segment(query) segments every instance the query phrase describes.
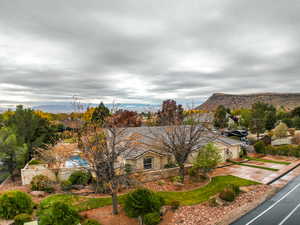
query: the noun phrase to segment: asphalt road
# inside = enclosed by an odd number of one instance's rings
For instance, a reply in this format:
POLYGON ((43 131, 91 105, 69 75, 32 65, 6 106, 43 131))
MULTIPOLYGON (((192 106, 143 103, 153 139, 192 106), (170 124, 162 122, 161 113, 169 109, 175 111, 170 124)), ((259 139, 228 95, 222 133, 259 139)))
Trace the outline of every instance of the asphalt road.
POLYGON ((300 176, 299 176, 286 185, 286 186, 273 197, 269 200, 266 201, 255 209, 251 211, 247 214, 235 222, 230 225, 300 225, 300 176))

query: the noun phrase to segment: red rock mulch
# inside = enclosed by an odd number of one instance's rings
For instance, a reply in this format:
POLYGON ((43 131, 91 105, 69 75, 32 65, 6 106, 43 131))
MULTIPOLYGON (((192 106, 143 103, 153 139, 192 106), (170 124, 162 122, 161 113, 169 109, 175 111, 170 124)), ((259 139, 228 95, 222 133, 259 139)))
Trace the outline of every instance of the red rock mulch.
POLYGON ((266 192, 270 190, 271 187, 266 185, 257 185, 250 188, 249 192, 243 193, 238 196, 234 202, 223 206, 213 207, 209 206, 207 202, 202 204, 191 206, 184 206, 179 209, 175 212, 173 217, 167 221, 167 217, 162 224, 165 225, 213 225, 217 223, 222 221, 225 215, 231 213, 242 206, 250 203, 262 197, 266 192))
POLYGON ((89 210, 81 213, 82 216, 94 219, 100 222, 104 225, 137 225, 139 224, 137 219, 130 218, 126 216, 124 210, 122 209, 120 209, 120 213, 117 215, 112 215, 112 206, 105 206, 105 207, 89 210))

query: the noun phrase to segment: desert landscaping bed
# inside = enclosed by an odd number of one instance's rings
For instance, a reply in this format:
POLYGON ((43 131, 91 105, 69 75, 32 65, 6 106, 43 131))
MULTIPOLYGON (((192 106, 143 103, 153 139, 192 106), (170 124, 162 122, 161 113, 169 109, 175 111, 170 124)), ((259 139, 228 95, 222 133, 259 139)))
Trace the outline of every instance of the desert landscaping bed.
POLYGON ((165 221, 162 225, 172 225, 170 224, 179 225, 186 225, 199 224, 207 225, 226 224, 226 221, 229 214, 232 218, 235 215, 241 215, 241 207, 249 207, 250 210, 252 205, 256 206, 258 199, 264 200, 268 194, 272 191, 272 187, 265 185, 256 185, 248 188, 248 192, 240 194, 233 203, 227 203, 222 206, 212 207, 207 202, 198 205, 190 206, 184 206, 177 210, 169 221, 165 221))

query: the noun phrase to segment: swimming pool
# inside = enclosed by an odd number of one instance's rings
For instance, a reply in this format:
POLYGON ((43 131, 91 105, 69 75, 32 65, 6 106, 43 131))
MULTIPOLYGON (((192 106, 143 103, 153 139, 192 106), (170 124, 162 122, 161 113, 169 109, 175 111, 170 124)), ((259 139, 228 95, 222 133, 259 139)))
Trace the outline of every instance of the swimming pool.
POLYGON ((65 162, 65 166, 66 168, 81 167, 89 167, 89 166, 88 162, 84 159, 83 160, 80 156, 76 155, 78 156, 72 156, 65 162))

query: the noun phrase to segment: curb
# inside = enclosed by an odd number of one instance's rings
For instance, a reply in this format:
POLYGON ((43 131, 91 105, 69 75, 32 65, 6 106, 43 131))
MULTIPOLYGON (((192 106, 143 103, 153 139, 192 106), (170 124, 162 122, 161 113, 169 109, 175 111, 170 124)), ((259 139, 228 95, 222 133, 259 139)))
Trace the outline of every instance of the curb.
POLYGON ((267 192, 259 199, 248 204, 242 206, 238 209, 228 214, 224 217, 223 216, 222 221, 216 223, 213 225, 229 225, 245 215, 257 207, 277 193, 277 191, 274 187, 267 192))
POLYGON ((269 185, 273 183, 289 173, 290 172, 294 170, 295 169, 300 166, 300 162, 298 163, 295 165, 294 165, 290 168, 289 168, 285 171, 281 173, 275 178, 274 178, 270 181, 265 184, 269 185))

